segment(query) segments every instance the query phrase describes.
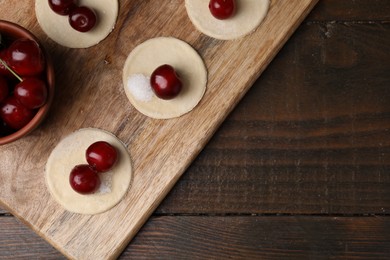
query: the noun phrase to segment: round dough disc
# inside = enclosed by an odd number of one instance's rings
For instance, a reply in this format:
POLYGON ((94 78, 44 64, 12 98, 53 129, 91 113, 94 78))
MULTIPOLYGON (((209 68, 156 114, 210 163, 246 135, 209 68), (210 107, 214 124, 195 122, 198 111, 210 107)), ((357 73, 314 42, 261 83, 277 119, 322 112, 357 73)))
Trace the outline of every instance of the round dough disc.
POLYGON ((87 48, 97 44, 108 36, 115 26, 118 14, 118 0, 80 0, 78 5, 84 5, 93 9, 97 14, 97 23, 94 28, 90 31, 83 33, 77 31, 70 26, 68 20, 68 16, 57 15, 55 12, 51 10, 47 0, 35 0, 35 10, 37 19, 44 32, 53 40, 59 44, 71 48, 87 48))
POLYGON ((234 16, 225 20, 220 20, 213 17, 208 7, 209 1, 211 0, 185 0, 185 5, 189 18, 198 30, 207 35, 214 38, 224 40, 230 40, 242 37, 254 31, 260 24, 262 22, 268 11, 270 0, 242 0, 236 1, 236 12, 234 16))
POLYGON ((126 60, 123 71, 123 82, 126 95, 134 107, 143 114, 152 118, 161 119, 166 119, 178 117, 192 110, 199 102, 205 93, 207 81, 207 69, 202 59, 199 55, 190 45, 183 41, 172 37, 160 37, 150 39, 134 48, 126 60), (155 69, 164 64, 168 64, 174 67, 182 81, 183 87, 178 96, 170 100, 163 100, 154 95, 150 101, 141 101, 136 99, 127 86, 127 82, 129 77, 135 74, 142 74, 149 77, 155 69))
POLYGON ((50 155, 47 162, 45 172, 45 176, 48 189, 56 201, 60 204, 67 210, 71 212, 83 214, 97 214, 108 210, 115 206, 119 202, 129 189, 132 177, 132 169, 131 160, 126 148, 123 143, 112 134, 102 130, 93 128, 85 128, 77 131, 64 138, 53 150, 50 155), (69 176, 73 167, 79 164, 87 164, 85 157, 85 152, 88 146, 97 141, 104 141, 108 142, 116 148, 119 154, 117 163, 109 172, 100 173, 102 185, 98 191, 92 194, 83 195, 76 192, 72 189, 69 183, 69 176))

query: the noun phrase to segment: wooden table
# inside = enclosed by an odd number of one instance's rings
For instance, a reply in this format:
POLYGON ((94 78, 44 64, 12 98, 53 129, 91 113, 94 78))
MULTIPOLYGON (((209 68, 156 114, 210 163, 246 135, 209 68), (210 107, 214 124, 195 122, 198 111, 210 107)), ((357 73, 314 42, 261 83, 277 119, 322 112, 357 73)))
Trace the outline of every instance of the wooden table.
MULTIPOLYGON (((293 258, 304 259, 315 258, 390 259, 390 24, 390 4, 388 0, 322 0, 227 119, 209 143, 123 253, 120 259, 216 259, 223 258, 246 259, 256 258, 267 259, 293 258)), ((46 242, 4 210, 0 209, 0 259, 58 259, 63 257, 46 242)))

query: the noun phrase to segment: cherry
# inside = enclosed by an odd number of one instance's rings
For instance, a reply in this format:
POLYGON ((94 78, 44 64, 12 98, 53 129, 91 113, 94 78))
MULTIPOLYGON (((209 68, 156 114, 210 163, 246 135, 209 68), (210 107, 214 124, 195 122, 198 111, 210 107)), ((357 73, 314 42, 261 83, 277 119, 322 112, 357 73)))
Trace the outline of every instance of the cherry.
POLYGON ((152 73, 150 81, 152 88, 154 92, 159 98, 168 100, 173 98, 177 96, 180 92, 182 88, 182 83, 174 68, 170 65, 165 64, 160 66, 156 69, 152 73))
POLYGON ((99 177, 96 171, 89 165, 85 164, 81 164, 76 166, 71 170, 69 178, 69 182, 72 188, 72 189, 81 194, 89 194, 95 192, 98 188, 99 187, 101 182, 99 177))
POLYGON ((20 76, 32 76, 37 75, 43 72, 45 68, 45 61, 43 53, 39 46, 37 42, 29 39, 18 39, 13 42, 8 48, 6 55, 6 60, 11 69, 20 76))
POLYGON ((0 103, 7 98, 7 97, 9 93, 9 89, 8 84, 6 80, 3 76, 0 75, 0 103))
POLYGON ((69 15, 69 23, 71 27, 80 32, 86 32, 92 29, 95 25, 97 20, 96 13, 91 9, 85 6, 80 6, 71 10, 70 14, 69 15))
POLYGON ((99 141, 92 144, 87 148, 86 153, 86 159, 89 165, 93 167, 96 171, 100 172, 104 172, 110 170, 116 162, 117 160, 118 155, 117 151, 112 145, 107 142, 103 141, 99 141))
POLYGON ((35 113, 34 111, 25 107, 17 100, 15 96, 9 96, 2 104, 1 106, 0 115, 3 120, 7 125, 16 130, 20 129, 30 122, 30 120, 34 117, 35 113))
POLYGON ((77 7, 76 2, 75 0, 48 0, 49 5, 52 10, 56 13, 60 15, 69 15, 70 11, 77 7))
POLYGON ((15 96, 22 105, 30 109, 35 109, 40 107, 44 105, 46 101, 47 97, 47 88, 45 82, 38 78, 30 77, 26 78, 15 86, 14 93, 15 96))
POLYGON ((222 20, 232 17, 235 12, 236 7, 235 4, 235 0, 210 0, 209 4, 209 8, 212 15, 216 18, 222 20))
POLYGON ((0 119, 0 137, 6 136, 12 133, 13 131, 4 121, 0 119))
MULTIPOLYGON (((12 76, 12 73, 6 68, 2 62, 0 62, 0 75, 8 76, 12 76)), ((5 49, 4 49, 0 51, 0 59, 8 65, 8 62, 6 58, 6 54, 7 50, 5 49)))

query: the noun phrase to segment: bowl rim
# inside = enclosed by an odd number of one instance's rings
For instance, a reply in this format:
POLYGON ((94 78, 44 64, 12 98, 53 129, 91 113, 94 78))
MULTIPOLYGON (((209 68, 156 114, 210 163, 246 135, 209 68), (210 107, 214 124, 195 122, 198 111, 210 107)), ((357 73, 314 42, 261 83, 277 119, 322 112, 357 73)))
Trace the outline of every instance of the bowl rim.
POLYGON ((38 43, 44 55, 46 63, 46 80, 48 91, 48 97, 46 102, 43 106, 39 108, 37 112, 31 120, 22 128, 6 136, 0 137, 0 145, 10 143, 19 139, 27 135, 35 129, 43 120, 47 114, 51 105, 53 101, 54 95, 55 73, 53 64, 46 50, 37 37, 31 32, 27 29, 13 22, 0 19, 0 32, 1 32, 12 37, 19 38, 26 38, 34 41, 38 43))

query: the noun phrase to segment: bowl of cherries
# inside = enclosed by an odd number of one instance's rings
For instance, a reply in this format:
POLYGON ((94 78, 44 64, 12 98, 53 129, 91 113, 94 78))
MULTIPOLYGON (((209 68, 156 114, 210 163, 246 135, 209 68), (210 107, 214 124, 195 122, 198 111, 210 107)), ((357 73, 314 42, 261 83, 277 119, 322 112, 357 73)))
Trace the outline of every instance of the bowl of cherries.
POLYGON ((11 22, 0 20, 0 145, 12 142, 26 136, 40 124, 46 115, 52 102, 54 94, 54 68, 46 52, 35 36, 25 28, 11 22))

